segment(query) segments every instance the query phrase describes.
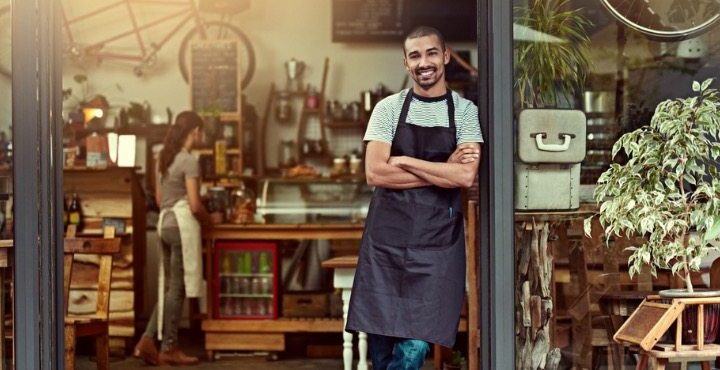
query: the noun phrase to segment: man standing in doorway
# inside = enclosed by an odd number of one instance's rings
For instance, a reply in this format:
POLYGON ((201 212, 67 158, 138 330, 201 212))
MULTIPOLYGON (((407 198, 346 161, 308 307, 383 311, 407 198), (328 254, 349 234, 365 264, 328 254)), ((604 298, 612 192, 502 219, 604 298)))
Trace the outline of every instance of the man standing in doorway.
POLYGON ((346 330, 366 332, 374 370, 421 369, 430 343, 452 347, 455 341, 465 289, 465 241, 460 188, 470 187, 477 175, 482 139, 476 106, 446 87, 445 66, 451 59, 440 32, 434 28, 422 26, 410 32, 404 40, 404 66, 413 81, 413 87, 379 101, 372 114, 364 139, 366 143, 366 172, 368 184, 375 187, 365 227, 351 298, 346 330))

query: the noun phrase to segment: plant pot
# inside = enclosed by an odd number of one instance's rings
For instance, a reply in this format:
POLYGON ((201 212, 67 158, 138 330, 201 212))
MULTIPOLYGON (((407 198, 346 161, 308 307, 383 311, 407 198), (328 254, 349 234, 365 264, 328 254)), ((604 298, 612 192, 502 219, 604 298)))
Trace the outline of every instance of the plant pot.
MULTIPOLYGON (((706 304, 704 307, 704 344, 714 343, 717 337, 720 326, 720 304, 706 304)), ((686 306, 682 316, 682 340, 684 344, 696 344, 697 316, 697 305, 686 306)), ((683 289, 671 289, 669 290, 660 291, 660 296, 667 298, 689 298, 712 297, 720 296, 720 291, 701 289, 690 293, 683 289)))
POLYGON ((447 363, 443 363, 443 370, 460 370, 461 368, 461 366, 459 365, 452 365, 447 363))

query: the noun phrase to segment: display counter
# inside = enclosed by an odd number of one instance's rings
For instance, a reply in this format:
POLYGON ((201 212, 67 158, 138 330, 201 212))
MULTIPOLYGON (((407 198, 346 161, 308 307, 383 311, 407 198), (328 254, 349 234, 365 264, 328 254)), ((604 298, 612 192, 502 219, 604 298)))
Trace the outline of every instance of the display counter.
MULTIPOLYGON (((342 319, 325 317, 315 318, 288 318, 280 316, 275 319, 249 319, 231 320, 221 318, 227 309, 223 299, 228 296, 217 292, 226 292, 226 287, 230 284, 221 284, 217 279, 227 279, 222 276, 234 275, 231 279, 255 279, 255 272, 261 271, 248 266, 246 271, 237 271, 241 262, 232 262, 232 259, 224 260, 223 254, 227 249, 228 243, 236 242, 232 249, 239 254, 249 253, 268 242, 284 240, 355 240, 359 243, 364 227, 363 223, 333 223, 329 224, 224 224, 216 225, 204 233, 207 276, 211 277, 208 283, 208 319, 203 320, 202 329, 205 334, 205 342, 208 358, 213 359, 215 351, 262 351, 279 352, 285 350, 285 334, 301 332, 332 332, 341 333, 343 328, 342 319), (228 274, 223 269, 238 272, 228 274)), ((248 300, 262 300, 251 295, 237 294, 238 300, 243 299, 242 307, 236 308, 242 310, 249 304, 251 311, 254 306, 248 300)), ((278 286, 277 273, 267 275, 275 278, 273 286, 278 286)), ((264 308, 261 314, 269 314, 273 311, 264 308)), ((257 316, 256 312, 248 312, 249 316, 257 316)), ((277 294, 279 289, 272 289, 273 294, 277 294)), ((267 259, 277 262, 277 257, 267 259)), ((277 267, 268 271, 278 271, 277 267)))
POLYGON ((211 240, 296 240, 319 239, 361 239, 364 223, 333 223, 331 224, 249 224, 245 225, 231 224, 224 224, 216 225, 206 232, 205 237, 211 240))

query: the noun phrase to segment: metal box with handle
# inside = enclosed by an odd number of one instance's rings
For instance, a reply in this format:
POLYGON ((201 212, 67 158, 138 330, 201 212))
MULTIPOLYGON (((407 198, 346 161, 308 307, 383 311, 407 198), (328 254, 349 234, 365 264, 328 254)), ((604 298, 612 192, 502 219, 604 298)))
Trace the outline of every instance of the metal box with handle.
POLYGON ((518 119, 518 132, 517 155, 515 166, 515 209, 522 211, 555 210, 570 210, 579 208, 580 172, 580 164, 586 156, 586 117, 582 111, 562 109, 528 109, 521 112, 518 119))

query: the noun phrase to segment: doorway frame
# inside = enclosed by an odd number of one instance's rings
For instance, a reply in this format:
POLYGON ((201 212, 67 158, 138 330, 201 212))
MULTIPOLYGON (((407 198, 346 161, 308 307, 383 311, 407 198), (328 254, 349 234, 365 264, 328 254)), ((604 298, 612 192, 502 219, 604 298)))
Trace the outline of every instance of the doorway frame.
POLYGON ((62 193, 62 141, 61 44, 58 12, 59 2, 50 0, 22 1, 16 0, 12 2, 12 109, 14 232, 14 274, 15 298, 14 311, 15 363, 17 369, 62 369, 64 354, 63 256, 62 193))
POLYGON ((514 179, 513 80, 513 58, 512 15, 513 2, 509 0, 477 0, 478 88, 479 93, 478 106, 479 118, 485 138, 479 176, 480 209, 478 222, 479 264, 480 368, 484 370, 515 369, 514 301, 514 179))

